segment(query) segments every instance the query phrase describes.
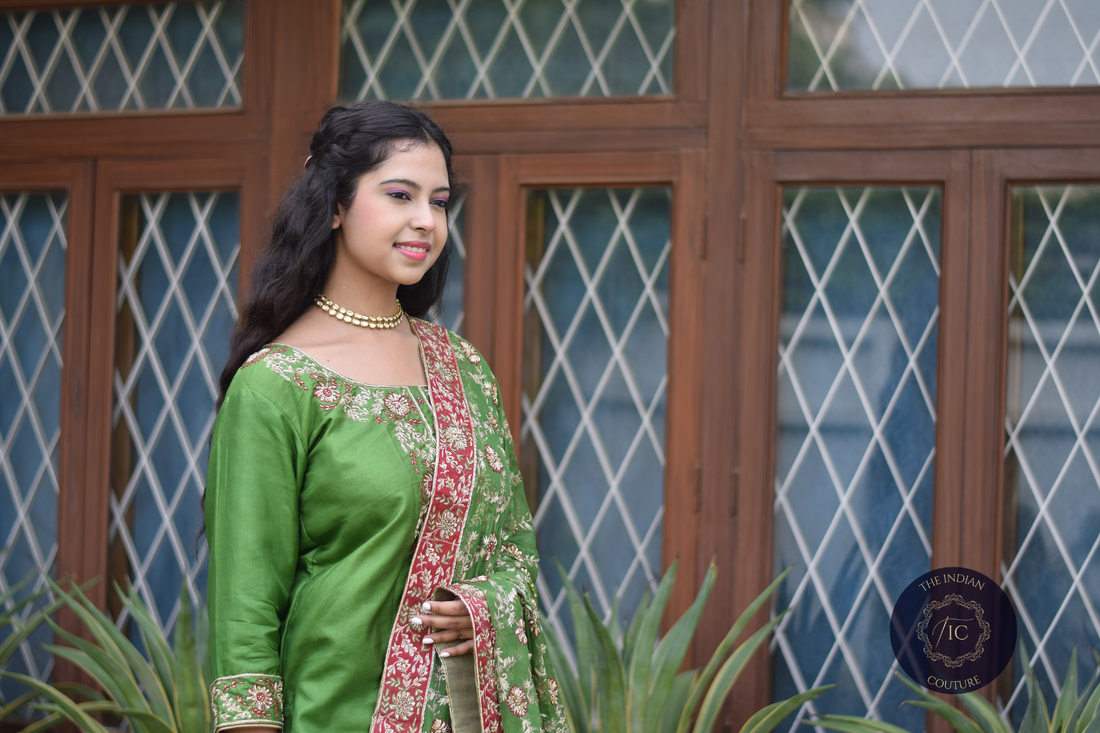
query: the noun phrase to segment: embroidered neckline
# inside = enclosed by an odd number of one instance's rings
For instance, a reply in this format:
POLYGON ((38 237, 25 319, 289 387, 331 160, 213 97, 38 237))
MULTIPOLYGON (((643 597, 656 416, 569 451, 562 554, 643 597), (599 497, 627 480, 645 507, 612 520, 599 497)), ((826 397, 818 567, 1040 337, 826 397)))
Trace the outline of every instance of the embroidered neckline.
POLYGON ((356 386, 374 390, 394 390, 417 389, 427 393, 428 389, 428 384, 404 385, 380 385, 364 382, 350 378, 328 367, 306 352, 297 347, 280 342, 271 342, 262 348, 286 348, 292 350, 299 358, 307 361, 314 365, 321 371, 332 377, 356 386))

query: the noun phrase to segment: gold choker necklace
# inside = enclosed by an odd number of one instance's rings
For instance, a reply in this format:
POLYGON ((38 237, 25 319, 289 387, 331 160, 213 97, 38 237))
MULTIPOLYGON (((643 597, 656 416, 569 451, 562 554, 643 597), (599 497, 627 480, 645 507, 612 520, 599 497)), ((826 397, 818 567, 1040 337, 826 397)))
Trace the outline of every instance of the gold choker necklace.
POLYGON ((404 313, 399 300, 395 300, 397 310, 393 315, 382 317, 363 315, 339 306, 321 294, 317 294, 315 301, 316 305, 326 312, 339 320, 358 326, 374 329, 394 329, 403 321, 404 313))

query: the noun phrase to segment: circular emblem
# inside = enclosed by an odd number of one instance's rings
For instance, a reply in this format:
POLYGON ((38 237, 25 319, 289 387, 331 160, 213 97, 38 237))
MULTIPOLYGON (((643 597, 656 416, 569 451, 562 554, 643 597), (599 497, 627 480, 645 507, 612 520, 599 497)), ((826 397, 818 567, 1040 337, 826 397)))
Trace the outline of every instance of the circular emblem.
POLYGON ((984 574, 962 567, 938 568, 917 578, 902 592, 892 612, 890 634, 894 654, 905 673, 927 689, 953 694, 973 691, 994 681, 1007 665, 1014 652, 1017 630, 1016 614, 1008 597, 1000 587, 984 574))

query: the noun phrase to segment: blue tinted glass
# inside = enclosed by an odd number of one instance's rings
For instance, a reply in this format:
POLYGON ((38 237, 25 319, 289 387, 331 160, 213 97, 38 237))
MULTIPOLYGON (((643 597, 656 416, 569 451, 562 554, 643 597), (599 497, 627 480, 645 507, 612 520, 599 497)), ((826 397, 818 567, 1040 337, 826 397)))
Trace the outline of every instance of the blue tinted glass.
POLYGON ((1023 0, 992 2, 927 2, 923 0, 789 0, 788 89, 815 92, 858 90, 1005 87, 1095 86, 1100 83, 1096 70, 1100 64, 1100 16, 1095 3, 1080 0, 1052 3, 1023 0))
MULTIPOLYGON (((16 602, 45 587, 47 577, 54 577, 57 548, 58 500, 57 452, 60 439, 65 268, 67 244, 66 225, 68 197, 66 193, 0 194, 0 394, 0 544, 0 593, 28 578, 29 582, 0 612, 6 614, 13 610, 16 602)), ((15 651, 7 670, 20 672, 46 681, 51 676, 52 660, 39 644, 52 640, 52 632, 45 626, 15 651)), ((27 691, 22 685, 6 678, 0 681, 0 693, 6 701, 27 691)), ((38 603, 15 611, 15 619, 24 620, 42 605, 38 603)), ((11 631, 3 628, 0 638, 5 638, 11 631)))
POLYGON ((390 0, 343 0, 340 93, 342 99, 376 98, 409 99, 541 98, 571 96, 671 95, 675 28, 675 0, 592 0, 576 3, 559 0, 532 0, 514 5, 504 0, 475 0, 465 3, 425 0, 408 3, 409 13, 397 15, 390 0))
MULTIPOLYGON (((880 647, 894 602, 909 581, 929 569, 931 527, 923 509, 931 501, 936 409, 935 384, 920 367, 926 359, 935 364, 939 292, 939 188, 786 188, 783 193, 782 261, 784 290, 779 327, 778 419, 774 559, 775 569, 794 568, 778 592, 778 608, 793 608, 778 628, 773 692, 777 700, 825 683, 838 686, 813 703, 812 712, 869 715, 911 728, 923 726, 923 716, 882 703, 896 698, 888 651, 885 663, 880 647)), ((804 708, 781 726, 796 731, 809 709, 804 708)))
MULTIPOLYGON (((1079 674, 1089 676, 1096 664, 1084 650, 1100 646, 1100 627, 1094 610, 1100 605, 1100 544, 1096 529, 1100 524, 1100 421, 1100 372, 1096 367, 1100 354, 1100 292, 1095 284, 1100 270, 1100 186, 1022 186, 1013 190, 1010 244, 1005 470, 1005 511, 1015 515, 1015 531, 1004 539, 1010 557, 1001 571, 1021 619, 1020 629, 1050 707, 1057 701, 1052 683, 1064 679, 1074 646, 1081 661, 1079 674)), ((1008 713, 1017 724, 1023 718, 1028 698, 1018 670, 1008 713)))
POLYGON ((551 622, 570 628, 560 611, 563 588, 552 560, 560 561, 574 583, 587 589, 600 614, 608 614, 615 595, 620 596, 622 614, 631 617, 645 589, 653 589, 660 574, 664 457, 664 400, 667 383, 667 275, 670 246, 670 191, 662 187, 623 190, 599 189, 535 191, 529 194, 525 301, 524 388, 521 436, 523 469, 529 499, 536 504, 535 525, 546 577, 540 576, 542 599, 551 622))
POLYGON ((201 525, 200 497, 205 482, 206 454, 218 391, 217 379, 226 358, 225 344, 236 316, 237 262, 239 251, 239 194, 235 192, 139 193, 121 197, 119 316, 117 328, 115 415, 116 457, 111 476, 117 502, 112 502, 112 552, 125 553, 130 576, 162 625, 173 617, 184 576, 194 583, 193 591, 203 592, 197 579, 204 578, 205 546, 198 546, 197 530, 201 525))
POLYGON ((152 5, 114 5, 21 13, 0 13, 0 115, 186 108, 234 107, 241 105, 240 72, 243 61, 244 0, 220 0, 216 2, 174 2, 152 5))

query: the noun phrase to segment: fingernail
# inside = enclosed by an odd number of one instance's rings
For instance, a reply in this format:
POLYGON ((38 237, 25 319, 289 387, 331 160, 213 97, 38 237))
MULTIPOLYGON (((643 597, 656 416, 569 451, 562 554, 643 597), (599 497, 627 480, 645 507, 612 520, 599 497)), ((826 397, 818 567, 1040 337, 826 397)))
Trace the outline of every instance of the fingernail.
POLYGON ((423 639, 423 644, 426 646, 434 644, 434 640, 430 637, 427 637, 423 639))
POLYGON ((446 651, 439 652, 439 656, 442 657, 446 658, 450 656, 450 653, 446 651))
POLYGON ((426 614, 431 612, 431 607, 429 602, 424 602, 421 607, 421 612, 426 614))
POLYGON ((410 619, 410 624, 417 626, 423 626, 423 620, 419 617, 414 617, 410 619))

